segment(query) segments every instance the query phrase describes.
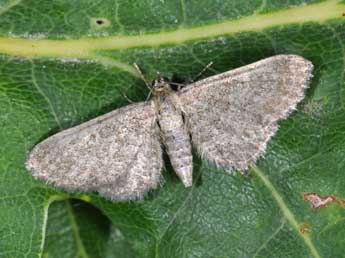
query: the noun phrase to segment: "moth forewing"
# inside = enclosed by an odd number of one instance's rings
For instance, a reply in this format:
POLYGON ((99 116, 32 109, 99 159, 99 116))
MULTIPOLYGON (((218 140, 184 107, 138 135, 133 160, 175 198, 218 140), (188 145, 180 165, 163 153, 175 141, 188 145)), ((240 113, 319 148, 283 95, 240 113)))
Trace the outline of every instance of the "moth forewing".
POLYGON ((52 184, 70 191, 98 191, 101 195, 114 200, 125 200, 142 198, 144 193, 158 186, 161 180, 162 156, 155 120, 155 109, 150 103, 137 103, 116 110, 77 126, 63 131, 52 136, 35 146, 30 153, 25 165, 34 176, 52 184))
POLYGON ((278 127, 278 121, 285 118, 295 109, 297 104, 303 99, 311 77, 313 66, 311 62, 299 56, 293 55, 277 55, 249 65, 201 80, 181 90, 179 95, 189 124, 193 142, 204 158, 211 161, 220 166, 227 168, 233 168, 241 171, 245 170, 257 160, 265 151, 267 143, 275 133, 278 127))

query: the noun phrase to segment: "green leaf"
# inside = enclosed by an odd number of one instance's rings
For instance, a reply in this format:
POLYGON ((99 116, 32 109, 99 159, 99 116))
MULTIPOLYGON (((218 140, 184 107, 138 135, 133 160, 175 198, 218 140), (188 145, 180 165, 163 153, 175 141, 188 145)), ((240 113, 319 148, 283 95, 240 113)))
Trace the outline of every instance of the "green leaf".
POLYGON ((0 6, 0 257, 144 257, 254 257, 258 258, 301 257, 342 257, 345 250, 345 212, 344 205, 345 191, 345 112, 344 69, 345 42, 344 3, 335 0, 321 1, 234 1, 155 1, 151 0, 133 1, 38 1, 2 0, 0 6), (202 160, 195 153, 194 185, 189 189, 184 188, 168 164, 163 172, 165 183, 162 187, 148 194, 142 202, 113 203, 93 193, 67 193, 34 179, 25 169, 24 164, 28 151, 40 141, 57 132, 128 104, 124 94, 134 101, 144 101, 149 92, 131 64, 138 63, 147 78, 153 79, 158 71, 169 77, 176 76, 183 79, 193 78, 210 62, 215 63, 204 77, 225 71, 280 53, 300 55, 312 61, 315 67, 312 83, 303 102, 287 120, 281 122, 279 131, 270 142, 267 152, 246 177, 236 173, 230 174, 202 160), (334 202, 315 210, 303 197, 303 193, 315 193, 320 196, 331 196, 334 202))

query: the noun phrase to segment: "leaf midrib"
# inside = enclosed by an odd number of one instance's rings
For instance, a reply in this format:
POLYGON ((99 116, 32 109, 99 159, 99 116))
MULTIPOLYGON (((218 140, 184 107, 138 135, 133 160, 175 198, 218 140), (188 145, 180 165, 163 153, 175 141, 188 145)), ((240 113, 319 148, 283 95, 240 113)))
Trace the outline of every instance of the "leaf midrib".
POLYGON ((254 14, 234 20, 229 20, 214 24, 203 25, 198 27, 184 28, 180 28, 174 31, 139 35, 125 36, 114 36, 94 38, 88 38, 57 40, 10 37, 0 37, 0 53, 10 55, 31 58, 40 58, 44 57, 70 59, 83 59, 95 61, 103 65, 117 67, 138 76, 136 71, 132 66, 104 56, 100 54, 100 51, 111 50, 119 50, 140 47, 155 47, 166 44, 182 44, 188 41, 204 38, 211 38, 224 35, 228 35, 248 31, 256 32, 277 26, 310 22, 322 23, 332 19, 341 19, 344 6, 339 0, 330 0, 308 5, 303 5, 286 9, 263 14, 254 14))

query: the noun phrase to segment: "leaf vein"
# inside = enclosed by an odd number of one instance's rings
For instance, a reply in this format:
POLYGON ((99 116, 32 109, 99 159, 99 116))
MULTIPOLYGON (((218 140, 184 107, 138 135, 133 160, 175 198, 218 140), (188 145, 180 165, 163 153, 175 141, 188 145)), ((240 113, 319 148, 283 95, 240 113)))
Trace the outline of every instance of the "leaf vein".
POLYGON ((283 215, 291 225, 295 231, 303 240, 305 244, 308 248, 311 254, 314 258, 321 258, 321 257, 311 240, 309 236, 305 234, 302 234, 299 230, 299 224, 294 215, 290 210, 284 200, 280 194, 270 181, 268 177, 264 175, 264 174, 258 167, 254 166, 253 165, 252 169, 259 177, 271 193, 273 197, 277 203, 282 212, 283 215))

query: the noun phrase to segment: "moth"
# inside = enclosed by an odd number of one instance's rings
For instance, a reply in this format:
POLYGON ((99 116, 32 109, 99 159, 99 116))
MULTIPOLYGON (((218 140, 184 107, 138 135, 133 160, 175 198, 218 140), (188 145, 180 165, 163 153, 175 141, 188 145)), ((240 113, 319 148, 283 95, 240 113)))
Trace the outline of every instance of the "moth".
POLYGON ((116 201, 142 198, 146 192, 157 187, 161 183, 162 155, 162 146, 164 145, 174 170, 186 187, 191 186, 193 169, 192 144, 196 147, 201 157, 222 168, 244 171, 255 162, 265 151, 267 143, 278 129, 278 121, 287 117, 304 97, 306 89, 312 76, 313 64, 302 57, 294 55, 278 55, 195 82, 177 91, 173 90, 171 84, 161 77, 154 81, 152 90, 153 94, 152 100, 128 105, 74 127, 55 134, 34 147, 27 159, 26 166, 33 176, 69 191, 95 191, 107 198, 116 201))

